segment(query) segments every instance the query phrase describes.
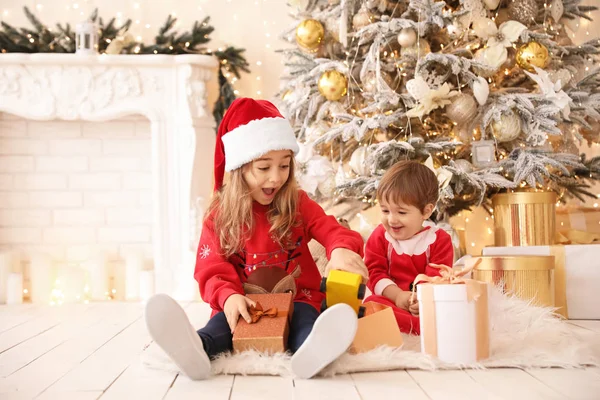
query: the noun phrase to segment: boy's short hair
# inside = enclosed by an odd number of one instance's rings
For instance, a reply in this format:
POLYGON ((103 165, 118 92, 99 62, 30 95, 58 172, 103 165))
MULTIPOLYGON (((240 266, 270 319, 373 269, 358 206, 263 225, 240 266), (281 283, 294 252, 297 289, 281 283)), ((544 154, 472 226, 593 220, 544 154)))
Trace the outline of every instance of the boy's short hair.
POLYGON ((417 207, 423 213, 427 204, 436 204, 438 199, 439 193, 438 181, 434 172, 426 166, 416 161, 399 161, 387 170, 380 181, 377 191, 377 199, 381 202, 382 200, 397 204, 400 202, 417 207))

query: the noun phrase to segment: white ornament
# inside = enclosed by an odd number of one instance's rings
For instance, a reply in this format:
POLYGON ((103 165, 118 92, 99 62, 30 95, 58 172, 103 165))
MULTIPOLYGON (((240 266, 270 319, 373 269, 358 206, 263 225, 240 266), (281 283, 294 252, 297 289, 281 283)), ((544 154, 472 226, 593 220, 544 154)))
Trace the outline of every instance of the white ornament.
POLYGON ((473 94, 477 101, 480 105, 484 105, 487 101, 489 94, 489 88, 488 81, 482 77, 478 77, 473 84, 473 94))
POLYGON ((499 120, 493 120, 491 124, 492 131, 494 136, 498 142, 506 142, 511 141, 515 139, 520 135, 521 131, 521 120, 518 115, 513 112, 509 112, 501 115, 499 120))
POLYGON ((477 113, 478 106, 474 98, 470 94, 462 93, 455 97, 451 104, 446 107, 446 113, 448 117, 459 125, 464 124, 474 117, 477 113))
POLYGON ((483 2, 488 10, 494 10, 498 8, 500 1, 501 0, 483 0, 483 2))
POLYGON ((344 169, 342 164, 340 163, 338 167, 338 171, 336 172, 335 179, 336 186, 340 186, 346 182, 347 178, 346 173, 344 169))
POLYGON ((413 29, 409 28, 405 28, 401 30, 401 31, 398 35, 397 39, 399 44, 403 47, 410 47, 416 44, 417 38, 416 32, 413 29))
POLYGON ((365 146, 361 146, 355 150, 352 155, 349 164, 353 171, 357 174, 362 176, 366 176, 369 174, 369 170, 366 165, 365 161, 368 156, 368 148, 365 146))
POLYGON ((326 197, 330 197, 334 195, 336 187, 335 176, 331 175, 331 176, 322 182, 318 184, 318 189, 321 194, 326 197))
POLYGON ((564 8, 563 1, 561 0, 552 0, 550 7, 550 13, 555 22, 557 22, 560 20, 564 13, 564 8))
POLYGON ((482 140, 480 141, 472 142, 472 164, 477 168, 481 168, 489 166, 495 162, 495 144, 493 140, 482 140))
POLYGON ((473 166, 468 160, 462 159, 458 159, 453 162, 455 163, 457 168, 463 172, 466 173, 471 173, 473 170, 473 166))

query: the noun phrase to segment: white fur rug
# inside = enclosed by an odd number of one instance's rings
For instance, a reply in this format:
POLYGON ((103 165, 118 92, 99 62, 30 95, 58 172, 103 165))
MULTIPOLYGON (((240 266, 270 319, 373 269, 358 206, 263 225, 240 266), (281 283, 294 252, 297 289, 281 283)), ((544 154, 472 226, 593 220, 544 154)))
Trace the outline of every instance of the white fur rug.
MULTIPOLYGON (((554 316, 550 308, 534 307, 519 299, 508 297, 495 290, 490 290, 491 357, 480 363, 469 365, 458 365, 443 363, 433 357, 420 353, 420 339, 416 336, 405 335, 403 348, 396 349, 381 347, 369 352, 355 355, 345 354, 320 373, 325 376, 355 372, 377 371, 401 369, 417 369, 430 370, 443 369, 511 367, 523 368, 542 367, 553 367, 570 368, 586 366, 600 366, 600 335, 578 329, 569 323, 554 316)), ((269 356, 254 352, 223 356, 212 362, 213 374, 272 375, 293 376, 290 367, 290 356, 285 354, 269 356)), ((148 368, 176 371, 176 367, 157 346, 150 346, 142 355, 141 362, 148 368)))

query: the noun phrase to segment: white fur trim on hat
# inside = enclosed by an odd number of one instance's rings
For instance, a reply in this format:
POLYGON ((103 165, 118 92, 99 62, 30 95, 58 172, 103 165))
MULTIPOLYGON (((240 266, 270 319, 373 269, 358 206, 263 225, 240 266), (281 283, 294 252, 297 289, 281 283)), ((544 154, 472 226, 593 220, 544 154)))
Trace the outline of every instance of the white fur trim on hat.
POLYGON ((271 151, 284 150, 291 150, 296 155, 299 151, 299 147, 293 130, 288 121, 283 118, 275 117, 277 118, 264 118, 251 121, 244 125, 239 126, 223 135, 222 137, 225 153, 225 171, 230 172, 257 158, 271 151))

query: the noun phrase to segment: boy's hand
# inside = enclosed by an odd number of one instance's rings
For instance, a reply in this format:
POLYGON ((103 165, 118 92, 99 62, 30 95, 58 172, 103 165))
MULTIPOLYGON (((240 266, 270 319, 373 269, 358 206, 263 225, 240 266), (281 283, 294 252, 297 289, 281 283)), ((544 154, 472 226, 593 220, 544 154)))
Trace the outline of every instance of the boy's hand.
POLYGON ((408 311, 413 315, 418 316, 419 314, 419 304, 417 300, 416 299, 411 303, 409 305, 409 309, 408 311))
POLYGON ((224 311, 227 321, 232 333, 233 333, 237 324, 240 315, 249 323, 251 322, 251 318, 248 309, 251 305, 255 305, 256 303, 248 297, 238 294, 232 294, 226 299, 224 306, 224 311))
POLYGON ((410 310, 411 302, 410 303, 412 293, 408 291, 400 291, 397 295, 395 300, 395 304, 397 307, 405 310, 411 312, 410 310))
POLYGON ((363 282, 366 282, 368 278, 368 270, 361 256, 356 253, 348 249, 342 248, 336 248, 331 253, 330 260, 325 269, 325 275, 326 277, 331 269, 342 270, 348 272, 359 274, 363 277, 363 282))

